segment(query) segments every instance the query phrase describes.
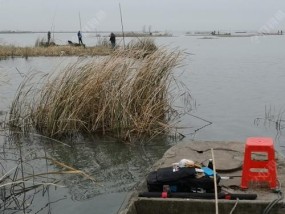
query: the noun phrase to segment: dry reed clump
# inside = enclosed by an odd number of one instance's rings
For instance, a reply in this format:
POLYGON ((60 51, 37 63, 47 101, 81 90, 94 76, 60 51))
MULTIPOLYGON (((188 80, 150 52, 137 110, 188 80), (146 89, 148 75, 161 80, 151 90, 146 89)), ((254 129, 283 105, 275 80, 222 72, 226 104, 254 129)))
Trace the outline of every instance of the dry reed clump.
POLYGON ((157 50, 158 48, 155 43, 153 38, 147 37, 145 38, 138 38, 135 40, 130 41, 128 45, 127 44, 127 49, 131 49, 131 50, 135 49, 136 50, 147 50, 151 52, 153 52, 157 50))
POLYGON ((46 43, 47 45, 47 41, 43 38, 37 38, 36 42, 35 43, 35 47, 45 46, 46 43))
POLYGON ((127 44, 126 49, 130 52, 132 52, 133 57, 138 58, 145 57, 150 54, 154 53, 158 48, 155 43, 153 38, 147 37, 143 38, 139 38, 132 40, 127 44))
POLYGON ((32 80, 32 75, 23 82, 12 105, 10 113, 10 127, 17 128, 22 130, 29 131, 33 128, 38 132, 42 134, 53 138, 63 136, 70 133, 82 132, 106 134, 122 140, 130 140, 134 137, 143 136, 152 136, 167 133, 173 128, 172 121, 181 115, 171 107, 177 97, 173 94, 168 94, 173 85, 172 72, 173 68, 177 66, 181 60, 181 56, 180 52, 170 52, 163 49, 158 49, 146 57, 138 59, 133 58, 133 52, 125 50, 118 51, 110 56, 94 59, 90 62, 78 62, 69 66, 59 73, 54 73, 42 79, 40 90, 35 89, 38 84, 31 84, 32 80))
POLYGON ((97 45, 95 46, 100 47, 106 47, 110 48, 111 46, 110 42, 109 42, 108 38, 104 37, 97 36, 97 45))

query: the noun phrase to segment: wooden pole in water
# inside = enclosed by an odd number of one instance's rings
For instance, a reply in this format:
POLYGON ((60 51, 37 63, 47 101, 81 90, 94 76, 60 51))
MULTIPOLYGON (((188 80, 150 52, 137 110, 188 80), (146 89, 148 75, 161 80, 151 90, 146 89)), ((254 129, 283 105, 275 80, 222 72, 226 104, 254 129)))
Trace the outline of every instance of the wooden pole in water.
POLYGON ((122 30, 123 40, 124 50, 125 48, 125 39, 124 32, 123 21, 121 7, 120 2, 119 4, 120 14, 121 22, 122 30))

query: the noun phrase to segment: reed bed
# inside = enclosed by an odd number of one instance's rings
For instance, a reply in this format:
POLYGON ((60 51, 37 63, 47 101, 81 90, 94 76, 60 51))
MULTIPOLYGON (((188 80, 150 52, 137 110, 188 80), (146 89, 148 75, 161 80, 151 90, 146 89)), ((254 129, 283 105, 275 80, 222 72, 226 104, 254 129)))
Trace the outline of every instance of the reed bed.
POLYGON ((103 37, 97 36, 97 45, 95 46, 111 47, 111 45, 109 39, 107 37, 103 37))
MULTIPOLYGON (((35 43, 35 47, 45 46, 48 45, 46 40, 44 39, 46 38, 38 38, 35 43)), ((55 42, 53 41, 52 41, 53 43, 55 42)))
POLYGON ((18 47, 14 46, 0 45, 0 58, 17 57, 23 57, 28 58, 26 57, 48 56, 100 56, 104 56, 109 54, 113 52, 112 51, 111 48, 104 46, 85 47, 76 47, 68 45, 55 46, 41 47, 43 46, 31 47, 18 47))
POLYGON ((132 53, 133 57, 138 58, 145 57, 148 55, 153 53, 158 50, 158 48, 154 41, 154 39, 149 37, 144 37, 146 38, 137 38, 132 40, 127 44, 126 49, 130 52, 132 53))
MULTIPOLYGON (((0 59, 5 59, 9 57, 22 57, 26 58, 30 57, 47 56, 55 56, 53 57, 60 56, 104 56, 108 55, 113 54, 114 50, 111 47, 110 43, 106 37, 99 37, 97 43, 97 45, 92 47, 77 46, 69 45, 56 45, 52 40, 50 44, 51 45, 47 45, 44 39, 37 39, 34 47, 18 47, 11 45, 0 45, 0 59)), ((130 53, 132 50, 132 57, 140 58, 141 55, 145 56, 157 50, 157 46, 152 38, 140 38, 142 39, 137 38, 129 42, 126 48, 130 53)), ((115 50, 118 50, 122 54, 121 48, 119 47, 115 50)))
POLYGON ((172 52, 162 48, 158 48, 145 57, 145 50, 141 50, 141 55, 137 49, 134 58, 134 49, 116 50, 112 55, 87 61, 79 61, 67 67, 58 73, 54 73, 41 78, 41 83, 33 84, 34 75, 28 75, 21 85, 11 107, 9 122, 10 128, 27 132, 33 130, 43 135, 56 138, 75 133, 95 133, 113 136, 123 141, 131 141, 143 136, 152 136, 171 133, 175 128, 176 119, 180 117, 181 113, 173 108, 174 101, 183 94, 187 101, 190 97, 188 92, 173 89, 178 82, 173 78, 173 69, 180 64, 182 57, 179 51, 172 52))
POLYGON ((127 49, 134 50, 132 49, 139 50, 147 50, 151 52, 153 52, 157 50, 158 48, 155 43, 153 38, 147 37, 145 38, 138 38, 135 40, 130 41, 127 46, 127 49))

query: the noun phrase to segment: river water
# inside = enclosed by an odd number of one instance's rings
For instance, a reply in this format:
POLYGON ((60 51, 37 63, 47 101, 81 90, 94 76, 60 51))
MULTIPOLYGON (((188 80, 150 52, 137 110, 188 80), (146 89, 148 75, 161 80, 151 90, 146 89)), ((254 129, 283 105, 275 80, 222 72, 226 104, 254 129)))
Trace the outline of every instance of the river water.
MULTIPOLYGON (((284 124, 282 118, 285 107, 284 93, 285 89, 285 72, 284 50, 285 36, 235 37, 218 37, 206 38, 202 36, 179 36, 164 38, 156 38, 156 44, 170 48, 178 48, 184 51, 185 57, 182 67, 177 70, 177 78, 185 83, 191 92, 193 107, 191 114, 184 116, 181 121, 181 132, 186 136, 182 141, 197 140, 223 140, 244 142, 247 137, 258 136, 272 137, 275 141, 277 150, 283 155, 285 148, 285 139, 282 131, 284 124)), ((1 135, 0 142, 2 150, 0 154, 2 172, 18 164, 18 154, 25 154, 25 167, 40 171, 44 169, 47 171, 63 169, 58 165, 49 163, 42 159, 35 159, 35 157, 50 157, 75 168, 83 171, 94 177, 96 182, 91 182, 86 176, 71 174, 55 176, 65 188, 49 187, 46 191, 38 192, 26 212, 35 213, 87 213, 105 214, 116 213, 123 202, 127 194, 139 180, 143 179, 150 166, 163 155, 165 151, 177 142, 167 138, 153 140, 132 145, 121 144, 110 138, 104 137, 82 137, 64 142, 66 145, 36 136, 16 139, 23 143, 14 145, 15 139, 1 135)), ((2 120, 11 105, 12 100, 24 74, 32 70, 45 73, 63 67, 70 62, 76 61, 77 57, 63 58, 40 57, 25 59, 19 58, 0 61, 0 67, 1 79, 5 81, 0 83, 0 116, 2 120)), ((33 46, 36 38, 46 35, 42 34, 0 34, 0 42, 8 44, 14 43, 23 46, 33 46)), ((71 34, 55 34, 55 38, 64 42, 73 38, 71 34)), ((96 41, 95 37, 90 36, 84 39, 88 45, 94 45, 96 41)), ((14 213, 14 211, 7 210, 3 213, 14 213)))

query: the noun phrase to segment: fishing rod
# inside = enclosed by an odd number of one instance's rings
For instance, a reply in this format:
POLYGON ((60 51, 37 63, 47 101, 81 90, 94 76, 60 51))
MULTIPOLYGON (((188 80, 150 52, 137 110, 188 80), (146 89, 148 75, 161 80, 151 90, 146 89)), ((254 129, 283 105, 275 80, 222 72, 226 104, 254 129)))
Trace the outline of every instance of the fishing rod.
MULTIPOLYGON (((140 194, 139 192, 139 197, 156 198, 182 198, 201 199, 215 199, 215 193, 199 193, 181 192, 141 192, 140 194)), ((241 194, 223 193, 218 193, 217 196, 218 199, 237 200, 235 199, 244 200, 254 200, 257 198, 257 194, 241 194)))

